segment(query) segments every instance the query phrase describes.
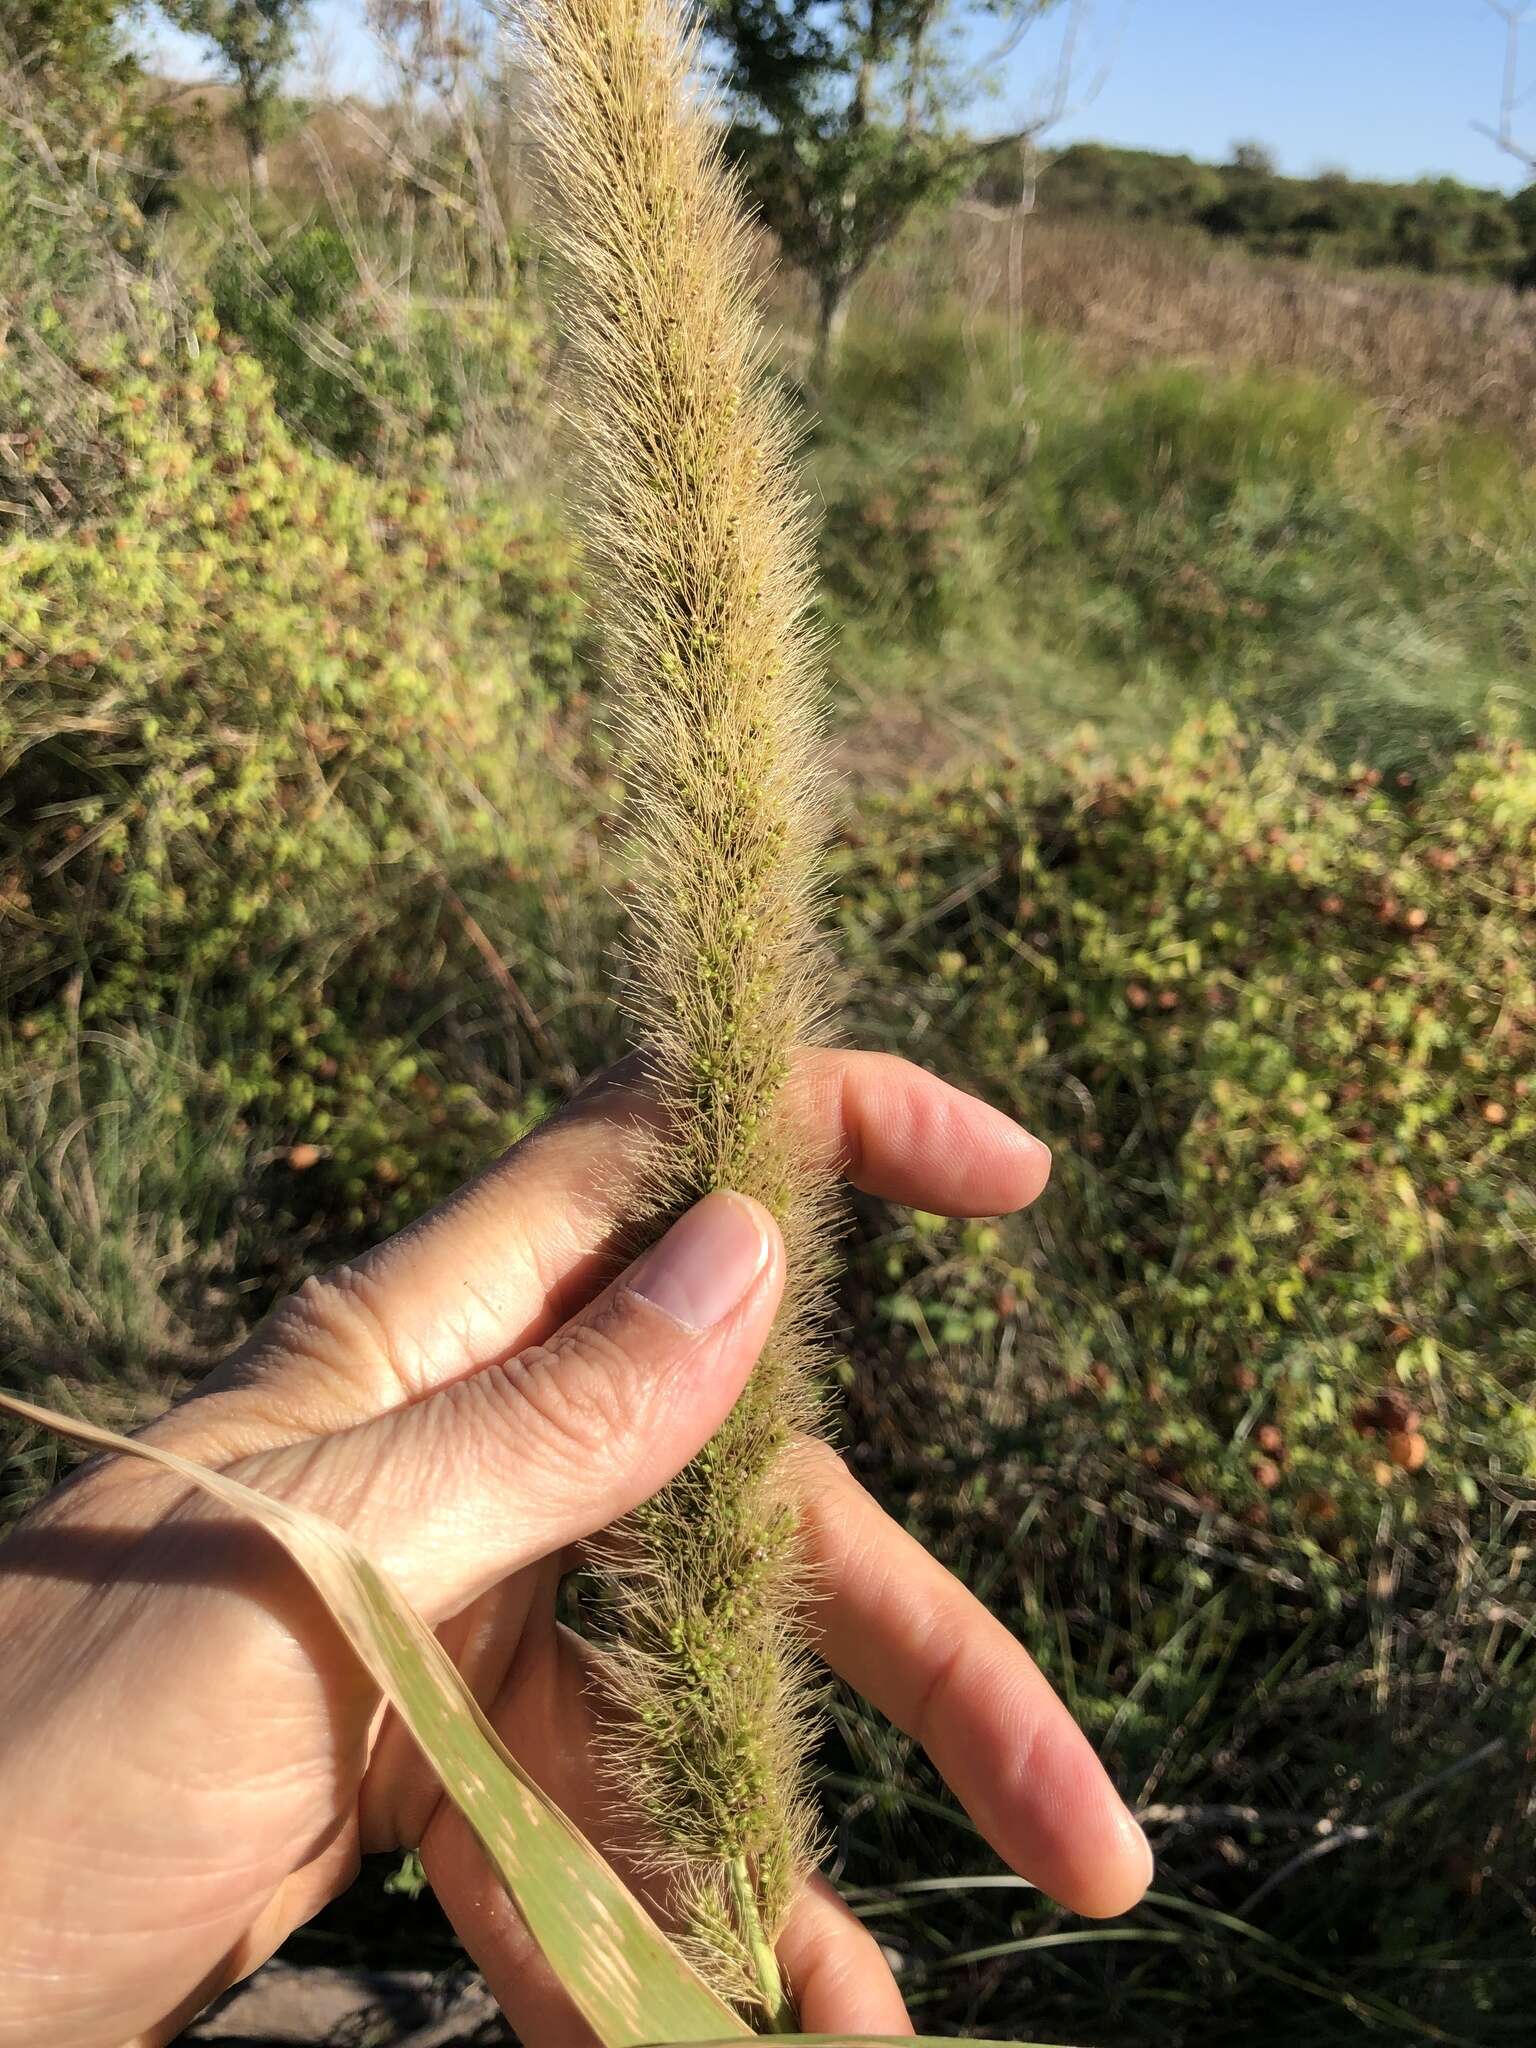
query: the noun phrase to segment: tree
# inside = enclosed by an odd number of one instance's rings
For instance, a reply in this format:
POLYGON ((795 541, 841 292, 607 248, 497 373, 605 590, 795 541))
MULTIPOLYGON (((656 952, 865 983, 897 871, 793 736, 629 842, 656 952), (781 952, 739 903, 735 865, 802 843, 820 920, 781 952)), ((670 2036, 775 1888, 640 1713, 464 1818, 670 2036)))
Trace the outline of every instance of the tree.
POLYGON ((484 9, 472 0, 366 0, 365 19, 396 75, 400 97, 412 112, 422 100, 452 109, 461 98, 467 74, 483 63, 488 19, 484 9))
POLYGON ((365 18, 393 74, 384 126, 378 127, 357 109, 353 115, 381 147, 392 179, 388 200, 401 221, 404 263, 409 274, 421 218, 452 221, 458 229, 458 255, 466 276, 490 273, 481 280, 495 287, 504 283, 511 238, 492 163, 498 128, 505 139, 512 98, 509 82, 499 79, 495 67, 503 52, 483 0, 365 0, 365 18))
POLYGON ((307 13, 306 0, 162 0, 162 12, 180 29, 213 43, 236 91, 235 120, 245 143, 253 188, 264 192, 269 184, 268 146, 283 75, 295 54, 298 33, 307 13))
MULTIPOLYGON (((1536 137, 1526 141, 1517 134, 1517 114, 1530 97, 1530 89, 1521 90, 1521 30, 1536 14, 1536 0, 1485 0, 1487 4, 1505 25, 1505 49, 1497 125, 1476 124, 1498 147, 1524 166, 1528 175, 1536 182, 1536 137)), ((1525 239, 1525 257, 1514 273, 1515 284, 1526 289, 1536 289, 1536 188, 1535 182, 1511 203, 1511 213, 1525 239)))
MULTIPOLYGON (((1011 134, 980 141, 954 128, 946 115, 967 103, 1036 19, 1059 0, 836 0, 710 0, 704 20, 718 60, 730 123, 730 145, 752 198, 789 259, 814 283, 818 328, 812 377, 822 373, 843 324, 850 288, 915 209, 956 193, 973 179, 988 155, 1037 132, 1062 111, 1059 87, 1054 105, 1011 134), (989 18, 1000 30, 996 47, 978 64, 962 66, 948 50, 989 18)), ((1063 78, 1086 0, 1066 0, 1063 78)))
POLYGON ((1479 132, 1489 137, 1502 150, 1524 165, 1528 172, 1536 177, 1536 138, 1528 143, 1518 137, 1516 131, 1517 114, 1530 91, 1522 92, 1520 73, 1522 28, 1536 13, 1536 0, 1486 0, 1486 4, 1505 25, 1505 47, 1497 126, 1475 123, 1479 132))

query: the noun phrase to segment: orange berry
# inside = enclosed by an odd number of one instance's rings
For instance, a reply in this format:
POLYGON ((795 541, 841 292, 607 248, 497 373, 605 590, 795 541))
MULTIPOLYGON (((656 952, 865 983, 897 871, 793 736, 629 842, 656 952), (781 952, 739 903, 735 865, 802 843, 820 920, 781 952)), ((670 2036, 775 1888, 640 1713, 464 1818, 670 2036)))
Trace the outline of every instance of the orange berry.
POLYGON ((1427 1460, 1427 1443, 1422 1434, 1415 1430, 1404 1430, 1391 1432, 1386 1439, 1386 1450, 1391 1461, 1395 1466, 1411 1472, 1419 1470, 1427 1460))

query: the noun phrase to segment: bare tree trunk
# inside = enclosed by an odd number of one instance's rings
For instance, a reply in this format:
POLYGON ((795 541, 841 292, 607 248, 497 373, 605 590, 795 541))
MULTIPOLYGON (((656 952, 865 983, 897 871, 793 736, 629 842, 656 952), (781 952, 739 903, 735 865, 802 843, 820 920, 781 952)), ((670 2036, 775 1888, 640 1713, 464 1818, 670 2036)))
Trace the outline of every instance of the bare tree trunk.
POLYGON ((848 126, 853 128, 862 127, 868 118, 870 97, 874 81, 875 65, 872 52, 875 47, 878 29, 879 0, 871 0, 866 35, 861 49, 855 74, 848 126))
POLYGON ((257 133, 247 132, 246 142, 250 183, 254 193, 265 195, 270 189, 270 173, 269 154, 265 137, 257 133))
POLYGON ((818 285, 818 312, 816 333, 809 375, 813 386, 823 382, 836 352, 846 323, 849 287, 848 280, 837 273, 822 276, 818 285))
POLYGON ((848 124, 850 128, 860 128, 866 124, 873 73, 873 67, 868 59, 861 59, 855 76, 848 124))

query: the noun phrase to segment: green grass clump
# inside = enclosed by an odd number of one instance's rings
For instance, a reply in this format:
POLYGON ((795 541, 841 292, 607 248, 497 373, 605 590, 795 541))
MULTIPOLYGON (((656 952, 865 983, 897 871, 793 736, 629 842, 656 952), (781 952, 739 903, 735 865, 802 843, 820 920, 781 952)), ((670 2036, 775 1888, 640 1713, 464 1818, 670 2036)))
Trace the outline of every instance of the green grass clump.
POLYGON ((233 1103, 208 1099, 188 1058, 190 1033, 174 1028, 88 1039, 72 1059, 50 1060, 14 1043, 0 1052, 0 1259, 0 1347, 30 1382, 56 1374, 111 1383, 122 1414, 163 1386, 168 1374, 203 1360, 242 1329, 238 1290, 228 1285, 235 1227, 247 1202, 248 1152, 233 1103))
POLYGON ((1398 431, 1369 404, 1336 384, 1267 374, 1157 366, 1105 376, 1060 344, 1025 335, 1012 347, 1000 322, 933 319, 854 332, 827 397, 809 467, 828 504, 822 558, 842 670, 858 696, 879 698, 898 680, 911 690, 915 649, 927 654, 929 705, 1035 739, 1085 715, 1134 740, 1173 730, 1193 703, 1232 702, 1248 719, 1325 742, 1345 762, 1363 748, 1378 767, 1424 771, 1484 728, 1495 706, 1536 731, 1536 616, 1526 564, 1536 543, 1536 490, 1515 456, 1465 429, 1398 431))

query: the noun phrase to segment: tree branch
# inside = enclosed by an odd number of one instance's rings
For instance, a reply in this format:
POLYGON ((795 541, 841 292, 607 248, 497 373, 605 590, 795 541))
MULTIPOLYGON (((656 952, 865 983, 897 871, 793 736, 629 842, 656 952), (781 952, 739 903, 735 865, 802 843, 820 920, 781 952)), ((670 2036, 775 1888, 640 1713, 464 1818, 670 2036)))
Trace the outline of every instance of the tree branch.
POLYGON ((1536 0, 1485 0, 1485 4, 1505 25, 1506 38, 1497 126, 1479 122, 1473 124, 1475 131, 1484 134, 1501 150, 1525 166, 1528 172, 1536 173, 1536 146, 1528 146, 1517 140, 1515 132, 1516 114, 1521 104, 1520 83, 1520 43, 1522 27, 1536 11, 1536 0))

